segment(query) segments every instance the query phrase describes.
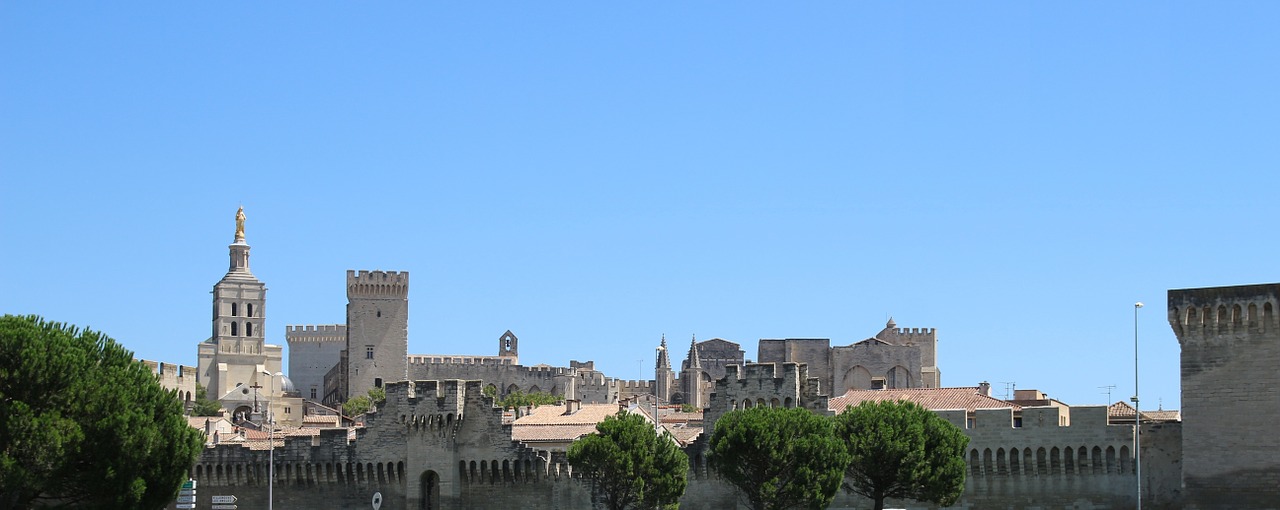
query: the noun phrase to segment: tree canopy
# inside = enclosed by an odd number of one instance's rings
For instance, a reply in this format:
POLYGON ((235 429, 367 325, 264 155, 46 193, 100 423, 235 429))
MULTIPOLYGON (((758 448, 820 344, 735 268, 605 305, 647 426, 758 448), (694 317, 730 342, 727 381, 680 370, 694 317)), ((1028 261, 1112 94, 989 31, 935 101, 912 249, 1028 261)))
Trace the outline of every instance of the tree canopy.
POLYGON ((220 404, 215 400, 209 400, 206 394, 207 390, 204 386, 197 383, 195 400, 189 413, 193 416, 206 417, 219 416, 221 409, 220 404))
POLYGON ((150 369, 112 339, 100 333, 33 317, 4 316, 0 318, 0 508, 25 508, 62 506, 106 508, 161 508, 172 501, 203 446, 203 433, 189 426, 183 416, 183 405, 174 390, 163 389, 150 369))
POLYGON ((834 424, 830 418, 817 415, 803 408, 774 408, 762 406, 728 412, 716 422, 709 446, 709 463, 725 480, 739 489, 754 510, 769 510, 795 508, 825 508, 832 500, 839 487, 850 457, 843 443, 834 435, 834 424))
POLYGON ((507 409, 515 408, 516 409, 527 406, 535 406, 556 404, 563 401, 563 398, 546 392, 533 392, 527 393, 519 391, 514 391, 496 403, 498 406, 507 409))
POLYGON ((589 435, 575 441, 568 450, 568 460, 575 470, 580 470, 591 483, 595 499, 611 510, 621 510, 629 507, 650 508, 674 508, 685 491, 687 483, 688 458, 665 431, 660 437, 649 422, 638 414, 622 414, 607 418, 597 426, 597 434, 589 435))
POLYGON ((969 440, 958 427, 919 405, 907 401, 885 402, 867 402, 848 408, 836 418, 838 434, 845 442, 852 459, 846 471, 846 489, 871 499, 876 510, 883 510, 885 498, 904 499, 935 503, 945 507, 955 503, 963 493, 965 480, 964 452, 969 440))
POLYGON ((348 400, 342 404, 342 411, 345 416, 355 416, 366 413, 372 410, 380 403, 385 402, 386 398, 385 389, 380 387, 375 387, 369 389, 365 395, 359 395, 348 400))

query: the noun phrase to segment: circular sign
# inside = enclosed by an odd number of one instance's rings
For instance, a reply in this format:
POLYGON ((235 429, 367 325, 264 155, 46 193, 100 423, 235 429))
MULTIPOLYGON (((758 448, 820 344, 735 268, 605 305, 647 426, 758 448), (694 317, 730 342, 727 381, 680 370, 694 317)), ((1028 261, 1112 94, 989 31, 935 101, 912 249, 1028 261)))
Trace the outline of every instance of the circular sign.
POLYGON ((375 492, 372 498, 372 506, 373 510, 379 510, 382 503, 382 496, 380 492, 375 492))

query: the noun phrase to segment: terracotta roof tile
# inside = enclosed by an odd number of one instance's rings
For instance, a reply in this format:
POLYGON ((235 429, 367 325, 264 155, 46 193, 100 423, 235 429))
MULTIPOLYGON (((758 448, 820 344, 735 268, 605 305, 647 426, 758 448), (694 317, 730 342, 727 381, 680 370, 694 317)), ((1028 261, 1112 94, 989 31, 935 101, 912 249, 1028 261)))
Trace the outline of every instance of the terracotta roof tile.
POLYGON ((591 424, 593 426, 609 416, 616 415, 619 411, 619 406, 615 404, 582 404, 580 409, 576 413, 566 414, 564 405, 545 405, 532 409, 532 412, 515 420, 513 426, 541 425, 591 424))
POLYGON ((966 410, 1006 408, 1021 409, 1018 405, 981 394, 978 387, 957 387, 955 388, 921 388, 870 390, 850 390, 843 395, 829 400, 828 409, 838 413, 850 406, 855 406, 865 401, 877 402, 884 401, 898 401, 905 400, 913 402, 931 410, 949 410, 962 409, 966 410))

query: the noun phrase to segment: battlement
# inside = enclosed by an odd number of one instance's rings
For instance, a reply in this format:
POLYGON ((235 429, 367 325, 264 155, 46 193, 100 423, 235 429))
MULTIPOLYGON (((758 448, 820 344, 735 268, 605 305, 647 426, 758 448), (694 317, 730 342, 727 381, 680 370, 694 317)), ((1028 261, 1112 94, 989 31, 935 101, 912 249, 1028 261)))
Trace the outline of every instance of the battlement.
MULTIPOLYGON (((410 365, 443 364, 488 365, 503 365, 516 366, 509 357, 491 356, 460 355, 456 356, 450 355, 410 355, 407 360, 410 365)), ((524 368, 540 368, 538 367, 521 367, 524 368)))
POLYGON ((357 297, 384 297, 407 298, 409 282, 409 271, 389 271, 347 270, 347 292, 348 298, 357 297))
POLYGON ((286 340, 289 344, 300 342, 345 342, 347 333, 345 324, 338 324, 334 325, 286 325, 286 340))
POLYGON ((749 363, 744 366, 734 365, 725 366, 726 374, 723 380, 735 382, 739 381, 783 379, 805 381, 808 377, 808 366, 802 363, 787 362, 783 363, 749 363))
POLYGON ((137 360, 148 367, 152 373, 158 377, 167 378, 171 377, 180 379, 190 375, 196 374, 197 368, 193 366, 187 366, 176 364, 141 359, 137 360))
POLYGON ((611 384, 617 387, 634 390, 652 390, 654 387, 654 380, 629 380, 611 379, 611 384))
POLYGON ((1168 319, 1171 327, 1181 343, 1191 340, 1204 340, 1208 338, 1259 333, 1277 330, 1280 326, 1276 312, 1280 305, 1280 283, 1238 286, 1168 290, 1168 319))
POLYGON ((932 335, 936 335, 936 328, 897 328, 891 331, 900 336, 932 335))

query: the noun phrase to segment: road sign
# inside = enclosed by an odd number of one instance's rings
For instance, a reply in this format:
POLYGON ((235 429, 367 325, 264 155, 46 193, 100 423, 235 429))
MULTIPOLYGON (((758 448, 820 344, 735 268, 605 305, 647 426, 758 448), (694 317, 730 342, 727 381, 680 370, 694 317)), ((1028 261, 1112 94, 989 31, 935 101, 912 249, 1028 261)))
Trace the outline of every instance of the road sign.
POLYGON ((182 489, 179 493, 180 496, 192 496, 196 494, 196 490, 194 489, 182 489))
POLYGON ((382 496, 380 492, 375 492, 372 499, 372 506, 373 510, 379 510, 382 503, 382 496))
POLYGON ((174 506, 178 509, 193 509, 195 508, 195 504, 193 503, 180 503, 174 506))
POLYGON ((212 510, 237 510, 237 505, 231 504, 216 504, 211 506, 212 510))
POLYGON ((180 503, 195 503, 195 495, 180 495, 175 502, 180 503))
POLYGON ((236 503, 237 499, 235 495, 216 495, 212 497, 211 504, 231 504, 236 503))
POLYGON ((182 483, 182 489, 194 489, 198 486, 196 480, 190 479, 182 483))

